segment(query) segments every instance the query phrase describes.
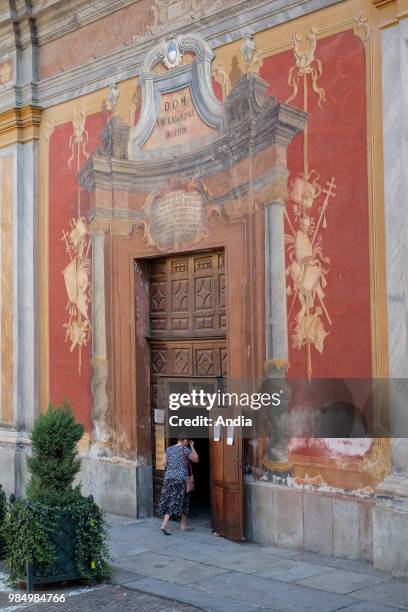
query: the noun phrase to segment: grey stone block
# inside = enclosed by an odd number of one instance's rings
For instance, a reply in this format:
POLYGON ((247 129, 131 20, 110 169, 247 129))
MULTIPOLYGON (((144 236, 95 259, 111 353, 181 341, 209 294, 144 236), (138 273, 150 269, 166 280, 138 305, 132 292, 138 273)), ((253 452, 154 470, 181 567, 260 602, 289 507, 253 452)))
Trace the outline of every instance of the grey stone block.
POLYGON ((305 493, 303 497, 304 523, 304 547, 307 551, 318 552, 329 555, 333 555, 333 527, 331 498, 313 493, 305 493))
POLYGON ((323 590, 332 593, 345 594, 343 595, 349 594, 358 589, 371 585, 378 584, 379 578, 368 574, 360 574, 343 570, 338 570, 336 569, 331 572, 324 573, 320 575, 307 578, 297 581, 298 584, 316 589, 323 590))
POLYGON ((82 457, 81 471, 78 479, 82 482, 82 490, 85 495, 93 495, 96 503, 104 510, 111 513, 137 518, 137 476, 136 467, 128 462, 122 462, 104 458, 96 458, 82 457))
POLYGON ((275 543, 279 546, 294 548, 299 549, 303 548, 303 505, 302 501, 303 493, 300 491, 276 486, 274 489, 274 523, 275 543))
POLYGON ((404 511, 399 511, 395 510, 392 515, 391 527, 392 531, 392 574, 395 576, 408 577, 408 508, 404 511))
POLYGON ((28 478, 26 460, 28 453, 28 448, 24 446, 23 447, 15 446, 11 444, 0 444, 0 482, 7 496, 14 494, 18 497, 25 495, 25 489, 28 478))
POLYGON ((396 607, 390 607, 386 605, 382 604, 378 604, 367 602, 359 602, 343 608, 343 612, 396 612, 396 607))
POLYGON ((322 574, 329 571, 335 571, 334 568, 316 564, 289 559, 287 560, 283 560, 279 565, 260 572, 256 572, 256 575, 286 582, 294 582, 305 578, 322 574))
POLYGON ((194 586, 206 592, 243 603, 255 603, 262 607, 270 608, 284 612, 327 612, 343 608, 352 601, 349 597, 323 592, 316 589, 312 589, 271 579, 263 578, 255 575, 241 574, 237 572, 232 572, 228 574, 199 582, 194 586))
POLYGON ((146 578, 126 585, 128 588, 158 596, 166 597, 175 601, 197 606, 198 609, 214 612, 246 612, 250 610, 259 610, 259 607, 254 602, 241 604, 235 600, 228 599, 207 593, 204 596, 202 591, 188 586, 182 586, 178 584, 174 584, 153 578, 146 578))
POLYGON ((274 538, 274 523, 273 519, 274 511, 273 488, 270 484, 262 483, 248 483, 245 489, 250 490, 251 510, 246 519, 248 526, 247 530, 251 535, 251 541, 267 545, 275 543, 274 538))
POLYGON ((340 499, 332 498, 332 504, 333 526, 333 555, 357 560, 360 556, 360 534, 359 511, 359 504, 355 501, 347 499, 340 499))
POLYGON ((368 588, 358 590, 352 593, 351 597, 355 598, 359 600, 363 600, 386 605, 396 608, 406 610, 408 609, 408 582, 395 580, 389 580, 380 584, 373 585, 368 588))
POLYGON ((249 482, 245 482, 245 534, 246 540, 250 542, 255 541, 253 536, 252 505, 252 501, 253 483, 249 482))
POLYGON ((156 552, 149 552, 129 557, 128 556, 126 569, 129 570, 129 564, 133 563, 133 567, 138 574, 162 580, 184 585, 221 575, 228 572, 217 566, 211 566, 211 565, 173 557, 171 559, 163 554, 156 552))
POLYGON ((384 575, 383 571, 373 568, 371 564, 361 561, 346 559, 308 552, 303 552, 296 555, 295 559, 298 561, 304 561, 323 565, 337 569, 343 569, 347 571, 352 571, 358 573, 374 575, 379 576, 381 579, 384 575))
POLYGON ((134 572, 120 568, 112 567, 112 574, 109 581, 113 584, 118 585, 124 586, 128 583, 144 578, 145 577, 134 572))
POLYGON ((151 516, 153 512, 153 474, 152 465, 148 465, 144 466, 138 466, 136 471, 137 493, 137 516, 140 518, 151 516))
POLYGON ((383 571, 391 571, 393 566, 392 533, 391 527, 392 511, 389 505, 385 502, 383 503, 380 501, 373 509, 373 561, 375 567, 383 571))
POLYGON ((373 511, 373 502, 364 500, 359 503, 359 529, 360 551, 360 557, 363 559, 372 563, 373 559, 373 519, 372 515, 373 511))

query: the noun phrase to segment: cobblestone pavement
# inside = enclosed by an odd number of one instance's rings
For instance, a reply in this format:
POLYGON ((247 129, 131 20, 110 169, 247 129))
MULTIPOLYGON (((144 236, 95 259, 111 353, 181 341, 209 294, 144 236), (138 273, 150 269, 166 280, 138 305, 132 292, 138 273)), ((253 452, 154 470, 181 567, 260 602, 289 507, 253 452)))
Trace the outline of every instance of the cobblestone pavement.
POLYGON ((105 585, 95 588, 74 588, 63 590, 49 589, 48 592, 55 594, 65 593, 65 601, 60 603, 41 603, 29 604, 25 603, 15 604, 9 603, 8 593, 0 593, 0 609, 9 612, 20 610, 26 610, 42 612, 91 612, 101 610, 109 612, 196 612, 198 608, 168 600, 164 598, 150 595, 113 585, 105 585))
MULTIPOLYGON (((43 611, 89 611, 104 609, 108 612, 136 610, 140 611, 203 610, 210 612, 250 612, 254 610, 272 610, 279 612, 390 612, 408 610, 408 581, 395 579, 375 569, 367 563, 275 547, 263 547, 249 543, 239 543, 213 536, 206 521, 192 521, 192 532, 180 532, 177 524, 171 523, 172 536, 166 537, 160 531, 160 520, 153 518, 135 520, 111 516, 110 525, 113 573, 110 584, 91 589, 72 586, 66 590, 66 603, 34 606, 7 606, 8 594, 0 576, 0 610, 37 609, 43 611)), ((48 592, 58 592, 49 585, 48 592)))

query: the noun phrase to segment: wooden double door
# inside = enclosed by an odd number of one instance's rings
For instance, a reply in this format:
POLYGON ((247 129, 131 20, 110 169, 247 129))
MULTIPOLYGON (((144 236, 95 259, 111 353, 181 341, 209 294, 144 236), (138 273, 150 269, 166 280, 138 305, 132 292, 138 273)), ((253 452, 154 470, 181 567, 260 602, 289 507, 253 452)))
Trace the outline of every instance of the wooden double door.
MULTIPOLYGON (((170 392, 190 392, 194 389, 212 392, 227 390, 228 384, 227 322, 225 262, 224 251, 218 250, 157 259, 150 262, 150 310, 151 398, 154 450, 154 493, 156 502, 160 493, 164 474, 161 458, 165 447, 171 442, 165 427, 169 415, 168 400, 170 392)), ((234 431, 233 443, 228 443, 225 430, 221 428, 220 439, 215 439, 213 428, 208 428, 210 492, 213 531, 233 539, 244 539, 244 514, 242 452, 242 441, 239 430, 234 431)))

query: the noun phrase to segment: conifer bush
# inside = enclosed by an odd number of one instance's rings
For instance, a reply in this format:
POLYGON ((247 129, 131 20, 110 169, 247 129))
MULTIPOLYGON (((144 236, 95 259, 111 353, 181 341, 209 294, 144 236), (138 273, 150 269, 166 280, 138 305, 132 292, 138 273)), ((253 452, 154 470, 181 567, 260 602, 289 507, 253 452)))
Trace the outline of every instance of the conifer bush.
POLYGON ((32 455, 26 460, 31 476, 27 489, 27 497, 32 500, 43 502, 50 505, 60 505, 65 506, 69 500, 80 494, 79 487, 73 488, 73 482, 80 469, 81 462, 77 450, 77 444, 85 431, 82 424, 76 422, 69 403, 65 400, 60 407, 49 406, 48 411, 36 419, 32 435, 32 455))
POLYGON ((74 523, 75 529, 75 563, 79 577, 91 579, 100 579, 110 575, 109 556, 107 541, 107 527, 103 513, 90 497, 86 498, 81 495, 80 487, 73 484, 80 469, 81 461, 76 447, 84 432, 84 426, 76 421, 69 402, 65 401, 61 406, 50 405, 46 413, 36 419, 32 435, 32 454, 27 460, 30 478, 27 488, 27 498, 12 502, 0 528, 0 539, 4 538, 5 565, 10 581, 14 583, 24 579, 28 563, 35 565, 42 575, 50 574, 57 558, 58 551, 51 535, 58 533, 60 517, 68 513, 74 523))
POLYGON ((3 524, 6 515, 7 509, 7 500, 6 495, 3 489, 1 483, 0 485, 0 559, 3 558, 4 552, 4 542, 3 540, 1 528, 3 524))

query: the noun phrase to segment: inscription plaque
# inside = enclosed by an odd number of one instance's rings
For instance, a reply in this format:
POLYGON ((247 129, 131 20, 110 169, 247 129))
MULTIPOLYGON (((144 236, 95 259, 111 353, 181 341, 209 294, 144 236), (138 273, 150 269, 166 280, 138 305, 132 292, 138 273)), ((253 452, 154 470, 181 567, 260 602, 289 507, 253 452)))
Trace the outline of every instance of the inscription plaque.
POLYGON ((161 250, 166 250, 170 248, 180 248, 187 243, 195 243, 202 239, 208 233, 206 207, 206 195, 201 183, 193 178, 190 182, 172 178, 165 186, 150 197, 144 209, 146 217, 143 221, 146 242, 157 247, 161 250))
POLYGON ((153 130, 149 138, 143 147, 146 150, 161 149, 187 143, 199 138, 213 134, 214 130, 205 124, 200 118, 195 109, 191 95, 190 88, 188 87, 171 93, 162 94, 160 102, 160 111, 156 119, 153 130))

